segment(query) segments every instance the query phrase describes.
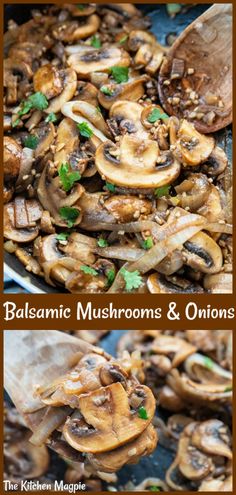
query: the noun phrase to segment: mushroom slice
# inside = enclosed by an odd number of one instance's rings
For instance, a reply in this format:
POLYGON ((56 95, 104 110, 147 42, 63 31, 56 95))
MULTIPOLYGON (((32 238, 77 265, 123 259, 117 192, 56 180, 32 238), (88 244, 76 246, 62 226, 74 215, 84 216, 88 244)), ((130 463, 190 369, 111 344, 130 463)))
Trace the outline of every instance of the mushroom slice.
POLYGON ((35 239, 38 235, 39 230, 37 226, 33 227, 25 228, 16 228, 15 223, 15 208, 14 201, 5 205, 4 206, 4 234, 5 238, 6 238, 19 243, 24 243, 29 242, 35 239))
POLYGON ((73 421, 71 418, 67 420, 63 429, 63 434, 67 442, 75 449, 81 452, 96 453, 106 452, 115 449, 136 438, 148 427, 155 413, 155 400, 151 392, 147 387, 139 385, 132 390, 132 394, 138 393, 142 400, 141 404, 146 410, 148 419, 142 419, 136 410, 132 410, 129 403, 129 397, 121 384, 117 382, 90 393, 79 396, 79 409, 83 417, 87 424, 77 419, 73 421))
POLYGON ((195 128, 194 125, 186 120, 182 120, 179 128, 177 134, 177 139, 174 152, 175 155, 184 166, 196 166, 207 160, 211 154, 214 148, 215 143, 213 138, 199 133, 195 128))
POLYGON ((92 14, 86 18, 86 22, 81 25, 76 21, 68 21, 60 22, 52 28, 52 33, 55 39, 66 42, 68 43, 87 38, 97 32, 99 28, 100 24, 100 18, 96 14, 92 14))
POLYGON ((178 205, 183 208, 189 208, 190 211, 193 212, 197 211, 201 206, 205 205, 210 193, 211 185, 207 178, 205 174, 199 173, 191 173, 185 180, 175 187, 175 191, 177 192, 178 205))
POLYGON ((131 188, 156 188, 173 182, 180 172, 180 164, 170 155, 164 164, 157 166, 157 160, 160 154, 156 141, 147 140, 144 142, 135 135, 124 135, 120 143, 120 154, 119 159, 114 156, 115 146, 109 143, 102 144, 96 151, 95 158, 95 163, 100 174, 108 181, 116 185, 131 188))
POLYGON ((44 111, 49 114, 50 113, 56 113, 60 111, 61 111, 62 106, 67 102, 72 99, 76 90, 77 86, 77 78, 76 73, 73 69, 69 68, 70 69, 61 70, 60 73, 60 77, 62 78, 63 84, 63 89, 61 93, 57 96, 56 96, 51 100, 49 105, 44 111))
POLYGON ((4 174, 4 179, 8 182, 14 182, 17 178, 19 174, 21 164, 22 152, 22 148, 18 142, 14 139, 8 136, 4 136, 3 148, 4 152, 3 160, 4 174))
POLYGON ((81 268, 83 263, 77 262, 75 270, 66 281, 66 287, 70 292, 75 293, 81 293, 85 292, 89 293, 102 292, 108 290, 108 281, 107 277, 110 270, 116 271, 114 263, 106 259, 100 258, 96 262, 91 268, 93 273, 85 273, 81 268))
POLYGON ((33 82, 35 91, 43 93, 46 97, 48 99, 55 97, 62 92, 63 88, 63 82, 60 76, 60 72, 54 65, 50 64, 45 64, 37 70, 34 75, 33 82))
POLYGON ((203 232, 199 232, 190 239, 184 243, 184 255, 186 259, 185 263, 195 269, 200 271, 204 273, 215 273, 219 272, 222 267, 223 262, 222 251, 218 245, 210 236, 203 232))
POLYGON ((145 128, 141 121, 142 111, 143 113, 143 107, 138 103, 129 101, 124 99, 125 100, 118 101, 113 104, 110 109, 109 115, 110 119, 115 119, 119 127, 125 128, 129 134, 135 134, 143 139, 149 139, 149 133, 145 128))
POLYGON ((189 438, 183 433, 180 438, 178 448, 178 453, 177 453, 179 464, 179 469, 183 476, 191 480, 200 480, 206 477, 213 469, 213 463, 211 459, 191 444, 191 439, 189 438))
POLYGON ((38 140, 38 142, 37 146, 35 150, 35 158, 42 159, 42 158, 50 148, 50 147, 53 143, 56 134, 55 129, 55 128, 52 122, 46 123, 47 122, 43 122, 39 124, 39 126, 35 128, 33 134, 37 136, 38 140))
POLYGON ((96 4, 73 4, 69 4, 65 3, 67 4, 63 4, 63 7, 71 13, 73 17, 81 17, 88 16, 92 14, 96 11, 96 4))
POLYGON ((152 205, 150 201, 133 196, 129 195, 112 195, 111 197, 104 201, 104 206, 110 214, 111 213, 118 222, 123 223, 134 221, 142 215, 149 215, 152 210, 152 205))
MULTIPOLYGON (((79 101, 72 101, 67 103, 66 103, 62 106, 61 111, 65 116, 70 118, 74 121, 78 123, 81 123, 86 122, 89 126, 95 136, 102 142, 107 141, 107 136, 93 125, 88 118, 82 116, 80 110, 82 107, 85 113, 85 111, 84 107, 80 104, 84 103, 79 101)), ((93 120, 97 123, 99 122, 99 125, 101 125, 101 120, 98 115, 95 118, 95 110, 92 105, 88 104, 87 103, 87 107, 85 103, 86 111, 87 109, 87 114, 92 115, 93 120)))
POLYGON ((152 344, 152 350, 154 353, 174 356, 172 360, 172 367, 174 368, 179 366, 185 359, 196 351, 196 347, 190 344, 183 339, 174 336, 164 335, 158 335, 154 340, 152 344))
POLYGON ((149 276, 147 282, 147 286, 150 292, 155 294, 156 293, 168 293, 166 294, 173 293, 189 293, 191 294, 204 292, 201 286, 196 283, 194 283, 190 280, 184 279, 178 276, 169 276, 165 277, 158 273, 154 273, 149 276))
POLYGON ((6 100, 8 105, 14 104, 23 96, 25 92, 29 91, 30 87, 30 82, 33 74, 29 65, 23 61, 17 60, 12 57, 4 60, 4 87, 6 87, 6 100))
POLYGON ((136 464, 141 456, 148 455, 152 453, 156 446, 157 442, 157 435, 156 431, 152 425, 149 425, 143 433, 136 439, 123 446, 116 449, 110 452, 94 455, 96 454, 88 454, 87 458, 90 464, 98 471, 106 472, 110 472, 110 473, 119 471, 124 465, 129 464, 136 464))
POLYGON ((227 293, 231 294, 233 291, 233 281, 232 274, 230 273, 224 273, 223 272, 216 274, 206 275, 204 278, 203 285, 204 283, 204 288, 212 293, 226 294, 227 293))
POLYGON ((23 438, 19 438, 19 431, 15 425, 15 438, 8 444, 4 447, 5 453, 5 457, 9 459, 9 466, 11 469, 9 470, 8 477, 13 483, 23 479, 36 479, 45 474, 49 466, 50 456, 47 447, 43 445, 36 447, 30 443, 28 431, 26 429, 23 438))
POLYGON ((205 421, 197 425, 192 435, 191 443, 199 449, 208 454, 211 454, 215 456, 221 456, 231 460, 232 458, 231 442, 231 438, 228 427, 221 421, 216 419, 205 421))
POLYGON ((223 480, 219 478, 220 479, 209 479, 203 480, 201 484, 198 489, 198 491, 203 492, 214 492, 218 493, 223 492, 230 492, 230 494, 233 490, 233 482, 232 475, 230 475, 223 480))
POLYGON ((55 143, 54 164, 58 165, 69 162, 71 164, 70 158, 75 154, 79 147, 79 134, 74 121, 69 118, 64 118, 60 123, 57 129, 57 135, 55 143))
POLYGON ((134 101, 135 102, 139 100, 143 96, 145 92, 144 83, 146 80, 146 76, 140 76, 130 80, 126 83, 118 84, 105 84, 105 86, 109 91, 108 95, 103 92, 101 87, 98 95, 98 99, 101 105, 106 109, 110 109, 113 104, 114 103, 120 100, 134 101))
POLYGON ((185 403, 182 399, 172 388, 167 385, 164 385, 161 389, 158 395, 158 401, 161 406, 169 411, 175 412, 182 411, 185 407, 185 403))
POLYGON ((111 67, 116 66, 128 67, 130 64, 130 58, 127 52, 115 46, 111 46, 104 48, 91 50, 80 53, 80 52, 70 55, 68 59, 68 65, 72 67, 80 76, 89 77, 91 73, 99 71, 100 72, 108 72, 111 67))
POLYGON ((207 197, 205 201, 198 210, 199 214, 204 216, 208 221, 214 223, 214 222, 218 223, 220 221, 224 221, 225 219, 225 211, 222 199, 220 192, 218 188, 212 184, 211 184, 207 197))
POLYGON ((144 44, 153 45, 156 43, 156 38, 152 33, 142 30, 134 30, 129 33, 128 47, 129 46, 130 51, 137 51, 140 47, 144 45, 144 44))
POLYGON ((228 160, 226 154, 222 148, 218 146, 216 146, 202 167, 204 172, 206 171, 207 174, 214 177, 214 176, 218 176, 219 174, 223 173, 226 168, 228 164, 228 160))

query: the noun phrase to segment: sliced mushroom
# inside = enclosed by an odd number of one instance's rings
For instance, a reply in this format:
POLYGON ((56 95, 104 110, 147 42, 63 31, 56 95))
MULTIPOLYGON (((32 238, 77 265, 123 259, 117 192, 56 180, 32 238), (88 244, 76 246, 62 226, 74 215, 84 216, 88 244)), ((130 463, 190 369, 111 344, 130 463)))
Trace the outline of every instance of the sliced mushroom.
POLYGON ((92 14, 87 17, 85 22, 81 25, 76 21, 65 21, 57 24, 53 27, 52 32, 54 38, 61 41, 68 42, 68 43, 87 38, 97 32, 100 25, 100 18, 96 14, 92 14))
POLYGON ((36 479, 44 474, 48 468, 50 459, 47 447, 43 445, 43 446, 36 447, 29 442, 29 435, 26 429, 25 438, 17 439, 17 428, 16 430, 16 438, 12 440, 12 442, 5 447, 5 458, 8 462, 7 477, 12 483, 16 483, 22 481, 22 479, 36 479))
POLYGON ((63 82, 63 89, 61 93, 57 96, 54 97, 50 102, 48 107, 44 110, 46 114, 55 113, 61 111, 62 106, 67 102, 72 99, 75 93, 77 86, 77 79, 76 72, 72 69, 68 68, 70 69, 61 70, 60 72, 60 76, 63 82))
POLYGON ((148 277, 147 284, 148 288, 151 293, 192 293, 202 293, 203 291, 202 287, 198 284, 182 278, 178 276, 172 276, 165 277, 157 273, 154 273, 148 277))
POLYGON ((222 173, 223 173, 226 168, 228 164, 228 160, 226 155, 223 149, 218 146, 216 146, 202 167, 205 173, 205 170, 208 175, 215 177, 213 176, 217 176, 222 173))
POLYGON ((206 161, 211 154, 214 148, 214 138, 200 134, 191 123, 184 119, 180 124, 177 134, 177 140, 175 146, 174 154, 184 166, 196 166, 206 161))
POLYGON ((191 445, 191 440, 187 437, 183 433, 180 438, 178 448, 178 452, 179 470, 181 471, 182 475, 191 480, 200 480, 204 478, 211 472, 213 468, 213 464, 211 459, 206 455, 196 448, 191 445))
POLYGON ((14 182, 17 178, 19 174, 21 164, 22 152, 22 148, 15 139, 4 135, 4 143, 3 141, 4 151, 3 161, 4 171, 4 179, 8 182, 14 182))
POLYGON ((55 135, 56 135, 55 128, 52 122, 46 123, 47 122, 42 122, 38 126, 34 128, 33 135, 37 135, 38 141, 37 146, 35 150, 35 158, 41 159, 42 157, 46 155, 54 141, 55 135))
POLYGON ((178 205, 185 209, 185 208, 189 208, 192 213, 196 211, 205 204, 209 196, 211 188, 211 185, 207 178, 204 174, 193 173, 188 175, 187 179, 186 179, 178 185, 174 187, 177 194, 178 205))
POLYGON ((231 460, 232 458, 231 442, 231 438, 228 427, 221 421, 216 419, 212 419, 199 424, 194 430, 191 441, 193 445, 200 449, 207 454, 211 454, 215 456, 221 456, 231 460))
POLYGON ((230 293, 230 295, 233 291, 233 283, 232 274, 230 273, 226 273, 220 272, 222 273, 216 274, 206 275, 204 278, 204 288, 212 293, 217 293, 221 294, 230 293))
POLYGON ((110 109, 112 105, 120 100, 134 101, 135 102, 139 100, 144 95, 145 91, 144 84, 146 80, 146 76, 140 76, 135 78, 131 78, 128 82, 120 84, 115 84, 109 83, 104 86, 108 89, 109 95, 101 90, 105 87, 100 88, 98 95, 98 99, 101 105, 106 109, 110 109))
POLYGON ((37 70, 34 76, 33 80, 34 88, 35 92, 40 92, 44 94, 48 100, 57 96, 62 92, 63 88, 63 81, 59 71, 54 65, 50 64, 45 64, 37 70))
POLYGON ((104 201, 104 206, 109 213, 112 214, 117 221, 123 223, 134 221, 138 219, 142 215, 146 215, 150 214, 152 209, 152 205, 150 201, 133 196, 123 195, 113 195, 104 201))
POLYGON ((29 65, 23 61, 18 60, 13 58, 9 58, 4 60, 4 87, 7 87, 6 100, 8 105, 12 105, 18 102, 21 98, 25 98, 24 97, 25 92, 29 91, 30 87, 30 81, 33 74, 29 65))
POLYGON ((148 427, 155 413, 155 400, 150 390, 144 386, 138 386, 131 392, 139 394, 142 399, 142 403, 146 410, 148 419, 145 420, 138 416, 138 411, 132 411, 129 404, 129 399, 123 387, 120 383, 114 383, 106 387, 102 387, 98 390, 79 397, 79 408, 83 417, 86 422, 78 420, 68 419, 63 429, 63 434, 68 443, 74 448, 82 452, 95 453, 100 453, 115 449, 136 438, 148 427))
POLYGON ((192 238, 185 242, 184 247, 184 255, 186 259, 185 263, 195 269, 200 271, 204 273, 215 273, 219 272, 222 267, 223 260, 222 255, 222 251, 218 245, 210 236, 203 232, 198 232, 200 233, 195 234, 192 238))
POLYGON ((174 368, 179 366, 185 359, 196 351, 195 347, 184 340, 180 338, 174 336, 162 335, 158 335, 154 340, 152 344, 152 350, 154 353, 172 356, 172 367, 174 368))
POLYGON ((72 119, 68 118, 64 118, 60 123, 57 129, 57 135, 55 143, 54 163, 57 168, 62 164, 69 163, 72 170, 79 171, 81 175, 83 174, 86 169, 89 160, 86 154, 80 150, 80 144, 79 133, 76 124, 72 119))
POLYGON ((180 169, 180 165, 170 154, 166 157, 160 156, 158 146, 155 141, 147 140, 144 143, 139 137, 125 135, 120 142, 120 155, 118 160, 113 154, 116 149, 114 145, 107 143, 100 145, 95 154, 95 162, 99 172, 106 180, 116 185, 131 188, 156 188, 171 183, 179 175, 180 169), (157 164, 157 159, 164 159, 163 164, 157 164))
POLYGON ((110 118, 115 120, 119 128, 125 128, 127 133, 136 135, 143 139, 149 139, 149 134, 145 128, 141 121, 142 111, 143 113, 143 107, 139 103, 133 102, 126 100, 122 100, 116 102, 111 106, 109 114, 110 118))
POLYGON ((167 385, 164 385, 161 389, 158 396, 159 402, 160 405, 164 408, 170 411, 176 412, 181 411, 185 408, 185 403, 179 395, 177 395, 173 389, 167 385))
POLYGON ((96 11, 96 4, 91 4, 79 4, 78 5, 74 4, 64 4, 63 7, 67 10, 75 17, 81 17, 88 16, 92 14, 96 11))
MULTIPOLYGON (((16 228, 15 213, 15 205, 14 201, 4 205, 4 234, 5 238, 6 238, 19 243, 24 243, 29 242, 35 239, 38 235, 39 230, 37 226, 26 228, 16 228)), ((27 213, 28 216, 28 210, 27 213)))
POLYGON ((94 49, 80 52, 70 55, 68 59, 68 63, 80 76, 89 77, 90 73, 97 71, 102 72, 107 72, 111 67, 116 66, 128 67, 130 64, 130 58, 127 52, 115 46, 109 46, 108 48, 94 49))
POLYGON ((154 449, 157 443, 157 435, 156 431, 152 425, 149 425, 143 433, 136 439, 130 442, 124 446, 122 446, 110 452, 99 454, 88 454, 87 458, 90 464, 98 471, 107 472, 116 472, 120 470, 124 465, 129 464, 136 464, 141 456, 145 455, 149 455, 154 449))
POLYGON ((66 282, 66 287, 70 292, 75 293, 79 293, 88 292, 86 293, 104 292, 109 289, 108 279, 107 277, 110 270, 116 271, 114 263, 106 259, 99 258, 91 267, 90 266, 92 273, 87 273, 80 267, 83 265, 81 262, 77 262, 75 269, 68 278, 66 282))
POLYGON ((210 189, 208 193, 208 195, 205 201, 198 210, 198 213, 202 215, 210 222, 217 222, 215 223, 221 222, 225 220, 225 210, 224 205, 222 199, 222 197, 218 188, 212 184, 211 183, 210 189))

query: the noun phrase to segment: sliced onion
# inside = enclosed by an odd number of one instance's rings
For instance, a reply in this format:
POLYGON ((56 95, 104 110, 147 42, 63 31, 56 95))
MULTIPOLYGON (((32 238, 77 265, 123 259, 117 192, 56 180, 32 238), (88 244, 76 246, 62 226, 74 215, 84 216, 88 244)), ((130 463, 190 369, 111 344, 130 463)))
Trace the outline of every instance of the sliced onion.
POLYGON ((45 443, 54 430, 55 430, 65 421, 71 410, 69 407, 60 407, 58 408, 49 408, 46 413, 42 421, 35 431, 30 439, 31 443, 37 446, 40 446, 45 443))
POLYGON ((227 223, 227 224, 220 223, 216 222, 209 222, 204 226, 204 230, 208 230, 210 232, 223 233, 227 234, 231 234, 233 233, 233 229, 232 224, 227 223))
POLYGON ((76 112, 76 101, 73 101, 66 103, 62 106, 61 111, 63 115, 70 118, 74 121, 78 123, 81 123, 86 122, 89 126, 93 132, 94 135, 103 142, 108 141, 108 138, 99 130, 86 118, 73 111, 75 110, 76 112))

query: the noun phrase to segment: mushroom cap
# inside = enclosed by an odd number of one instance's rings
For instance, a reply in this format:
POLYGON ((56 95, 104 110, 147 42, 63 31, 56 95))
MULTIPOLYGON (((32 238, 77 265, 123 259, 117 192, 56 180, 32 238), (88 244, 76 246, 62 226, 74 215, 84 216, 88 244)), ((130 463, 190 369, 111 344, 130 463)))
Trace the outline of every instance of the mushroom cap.
POLYGON ((68 61, 68 65, 72 67, 80 75, 86 77, 90 76, 91 73, 96 71, 103 72, 107 72, 111 67, 116 66, 128 67, 130 64, 130 58, 127 52, 122 49, 115 46, 116 45, 112 45, 105 48, 88 50, 75 53, 69 56, 68 61))
POLYGON ((177 134, 176 148, 174 152, 175 155, 180 161, 184 166, 196 166, 205 161, 206 161, 211 154, 214 148, 215 144, 214 138, 199 133, 195 128, 193 124, 184 119, 180 124, 177 134))
POLYGON ((63 104, 64 104, 72 99, 76 90, 77 86, 77 77, 76 72, 72 68, 68 68, 68 69, 63 70, 61 76, 63 79, 63 88, 62 92, 53 98, 50 102, 48 107, 44 110, 46 114, 55 113, 61 111, 63 104))
POLYGON ((112 120, 114 118, 119 124, 123 121, 128 121, 129 125, 128 129, 129 133, 135 134, 143 139, 149 139, 149 134, 142 123, 141 118, 143 110, 144 110, 142 105, 136 102, 131 101, 124 99, 120 99, 122 100, 117 101, 111 106, 109 115, 112 120))
POLYGON ((138 137, 131 135, 125 135, 120 142, 120 155, 119 160, 112 155, 112 148, 117 149, 110 143, 105 143, 99 146, 95 155, 95 163, 100 174, 108 181, 116 185, 131 188, 137 187, 141 189, 146 188, 156 188, 173 182, 180 172, 180 164, 174 159, 166 165, 158 166, 157 161, 159 154, 158 144, 155 141, 147 140, 143 143, 138 137))
POLYGON ((106 452, 115 449, 136 438, 148 427, 154 415, 156 405, 155 400, 149 388, 144 386, 139 385, 131 391, 136 392, 142 397, 142 405, 146 408, 148 419, 146 420, 140 418, 136 411, 132 411, 129 402, 129 397, 121 384, 117 382, 79 397, 79 409, 84 419, 83 421, 68 419, 63 429, 63 434, 67 442, 75 449, 81 452, 88 452, 93 453, 106 452), (86 421, 87 425, 85 425, 84 420, 86 421))
POLYGON ((62 78, 60 76, 59 70, 54 66, 49 63, 42 66, 38 69, 34 75, 33 81, 35 93, 39 91, 45 95, 49 99, 56 96, 62 92, 63 86, 62 78))
POLYGON ((14 139, 8 136, 4 136, 4 140, 3 144, 4 148, 4 156, 3 160, 4 168, 4 179, 7 181, 13 181, 18 177, 20 169, 21 163, 22 152, 22 148, 18 142, 14 139))

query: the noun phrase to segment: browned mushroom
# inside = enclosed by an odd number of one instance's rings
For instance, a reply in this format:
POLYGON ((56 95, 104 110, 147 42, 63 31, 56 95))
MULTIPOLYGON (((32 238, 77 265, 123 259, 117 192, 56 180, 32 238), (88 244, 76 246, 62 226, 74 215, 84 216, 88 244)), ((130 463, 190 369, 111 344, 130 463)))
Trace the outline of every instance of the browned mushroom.
POLYGON ((4 140, 3 144, 4 148, 4 155, 3 159, 4 171, 4 179, 8 182, 14 182, 17 178, 20 170, 22 153, 22 148, 17 141, 10 137, 4 135, 4 140))

